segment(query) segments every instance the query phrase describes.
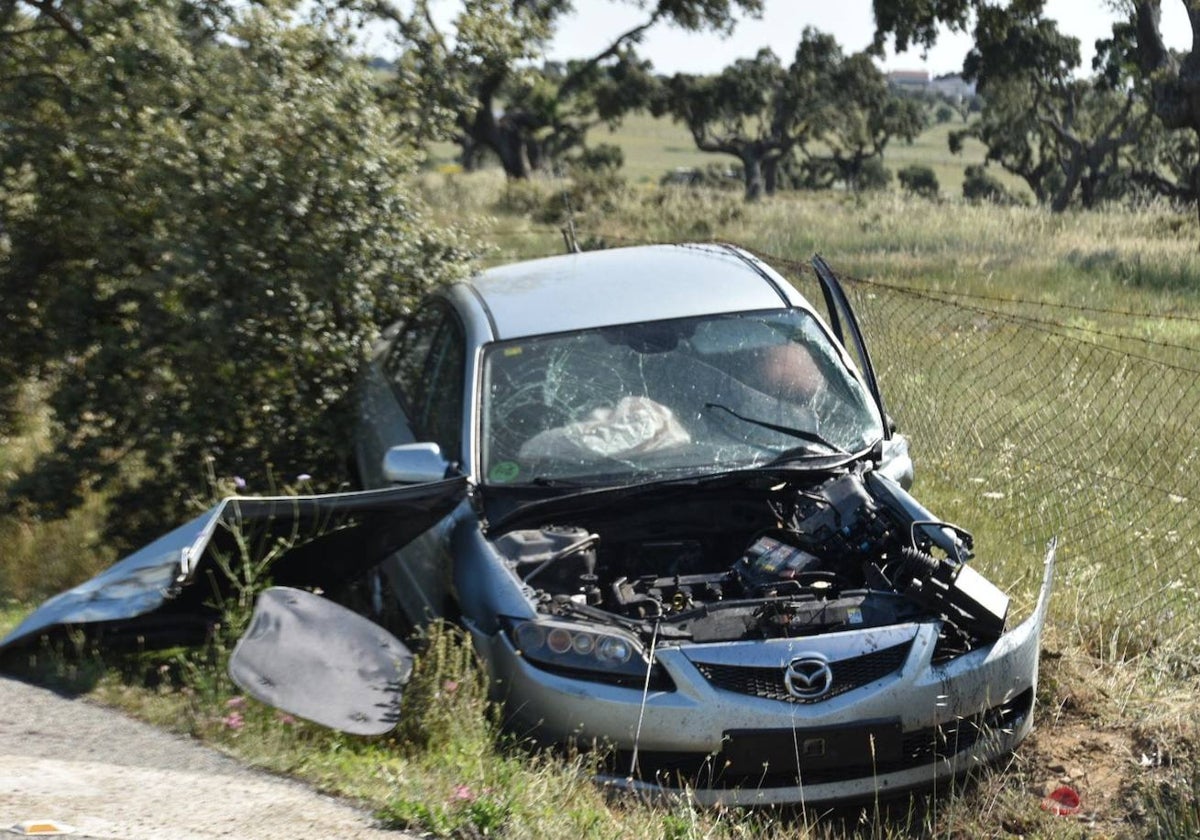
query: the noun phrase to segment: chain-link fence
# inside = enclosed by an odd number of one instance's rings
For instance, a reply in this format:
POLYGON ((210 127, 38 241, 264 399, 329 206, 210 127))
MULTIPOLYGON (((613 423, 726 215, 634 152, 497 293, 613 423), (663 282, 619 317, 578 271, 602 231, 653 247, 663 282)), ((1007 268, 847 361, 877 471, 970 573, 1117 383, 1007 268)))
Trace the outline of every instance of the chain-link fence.
MULTIPOLYGON (((1165 645, 1179 666, 1188 668, 1200 637, 1191 612, 1198 602, 1200 556, 1200 349, 1160 338, 1195 330, 1199 317, 1138 313, 905 288, 843 276, 842 281, 864 329, 889 413, 911 441, 918 477, 913 491, 934 513, 974 531, 979 566, 1029 604, 1037 585, 1043 548, 1050 537, 1059 537, 1058 572, 1052 613, 1058 626, 1100 657, 1120 659, 1165 645)), ((764 260, 783 271, 814 302, 820 301, 812 271, 805 264, 764 254, 764 260)))
MULTIPOLYGON (((865 333, 888 412, 911 442, 917 477, 913 492, 935 515, 966 528, 975 536, 976 566, 1013 595, 1016 616, 1031 610, 1041 580, 1042 561, 1049 539, 1058 538, 1057 571, 1050 617, 1055 630, 1107 662, 1153 651, 1163 652, 1179 676, 1200 673, 1200 627, 1192 618, 1200 602, 1200 341, 1200 315, 1115 310, 1082 302, 1075 305, 901 286, 838 273, 865 333)), ((820 311, 822 298, 813 269, 806 260, 759 252, 765 262, 784 273, 820 311)), ((599 232, 586 240, 595 248, 650 243, 599 232)))

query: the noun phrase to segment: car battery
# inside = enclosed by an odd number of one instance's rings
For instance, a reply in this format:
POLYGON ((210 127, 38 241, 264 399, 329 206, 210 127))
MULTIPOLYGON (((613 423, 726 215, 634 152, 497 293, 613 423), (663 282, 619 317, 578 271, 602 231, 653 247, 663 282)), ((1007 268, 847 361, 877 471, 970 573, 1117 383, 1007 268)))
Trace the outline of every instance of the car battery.
POLYGON ((797 578, 803 572, 819 568, 821 561, 815 556, 799 548, 770 536, 764 535, 759 537, 748 548, 738 564, 738 570, 746 584, 752 588, 797 578))

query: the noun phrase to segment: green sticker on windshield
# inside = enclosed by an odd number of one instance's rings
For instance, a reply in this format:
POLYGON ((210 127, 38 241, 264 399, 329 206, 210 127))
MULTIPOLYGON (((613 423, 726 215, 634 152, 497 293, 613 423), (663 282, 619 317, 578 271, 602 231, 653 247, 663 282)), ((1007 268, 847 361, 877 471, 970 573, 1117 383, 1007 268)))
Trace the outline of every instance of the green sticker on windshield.
POLYGON ((519 474, 520 468, 516 462, 508 461, 503 461, 497 463, 491 467, 488 476, 489 480, 499 483, 509 482, 515 479, 519 474))

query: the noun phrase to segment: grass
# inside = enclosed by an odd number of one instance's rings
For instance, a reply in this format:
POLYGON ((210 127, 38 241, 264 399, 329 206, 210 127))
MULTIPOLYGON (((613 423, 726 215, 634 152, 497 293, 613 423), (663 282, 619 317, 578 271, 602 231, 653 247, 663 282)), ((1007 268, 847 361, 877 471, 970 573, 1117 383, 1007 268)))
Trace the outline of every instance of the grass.
MULTIPOLYGON (((741 165, 733 155, 700 152, 686 126, 667 118, 655 118, 644 112, 628 115, 615 129, 600 126, 588 135, 588 144, 610 144, 620 146, 625 156, 624 175, 632 186, 643 188, 655 187, 664 176, 678 169, 705 169, 711 166, 726 168, 741 165)), ((895 173, 906 166, 916 164, 930 167, 935 172, 943 198, 960 196, 966 166, 984 163, 986 147, 973 137, 964 140, 962 153, 952 154, 949 150, 949 134, 962 129, 966 125, 957 119, 951 122, 931 125, 912 142, 892 141, 886 149, 886 165, 895 173)), ((456 147, 447 143, 435 144, 430 154, 428 169, 456 171, 456 147)), ((1032 195, 1022 180, 997 167, 988 170, 1010 191, 1031 199, 1032 195)), ((736 193, 741 185, 735 183, 732 188, 736 193)))
MULTIPOLYGON (((631 183, 640 186, 657 185, 664 175, 678 168, 703 169, 711 165, 728 166, 739 165, 737 159, 728 155, 700 152, 686 127, 669 119, 651 117, 645 113, 628 116, 617 129, 600 128, 589 136, 589 143, 609 143, 622 147, 626 160, 624 171, 631 183)), ((911 143, 893 141, 887 148, 886 163, 894 172, 913 164, 928 166, 935 171, 943 196, 960 196, 965 166, 983 163, 986 149, 977 139, 967 138, 962 153, 955 155, 949 152, 949 134, 964 127, 960 120, 930 126, 911 143)), ((1023 182, 997 169, 997 176, 1005 186, 1019 193, 1028 194, 1023 182)), ((445 148, 442 155, 450 155, 453 151, 445 148)))
MULTIPOLYGON (((883 817, 872 808, 824 818, 779 811, 697 810, 684 804, 610 799, 588 782, 588 758, 539 754, 499 734, 473 658, 454 632, 430 636, 407 695, 403 729, 382 738, 354 739, 285 718, 241 696, 214 668, 181 652, 107 670, 92 689, 98 697, 165 726, 186 730, 261 766, 307 779, 323 789, 368 802, 388 825, 450 837, 724 838, 1188 836, 1200 822, 1200 761, 1197 756, 1200 633, 1195 630, 1199 452, 1194 435, 1200 339, 1200 259, 1195 218, 1159 206, 1052 216, 1038 208, 1001 208, 907 198, 901 195, 790 194, 747 206, 737 193, 653 187, 666 168, 710 162, 689 149, 681 128, 647 120, 630 120, 618 137, 632 162, 624 186, 546 181, 510 186, 494 173, 425 175, 418 186, 436 211, 490 244, 488 264, 561 252, 567 202, 580 239, 593 245, 700 239, 734 241, 775 256, 801 287, 811 280, 798 264, 820 251, 840 273, 867 281, 848 284, 873 345, 889 405, 916 446, 919 497, 931 510, 974 531, 980 569, 1012 590, 1016 615, 1031 608, 1045 539, 1063 535, 1061 566, 1045 641, 1036 733, 1006 766, 982 773, 949 795, 904 804, 883 817), (1045 791, 1065 780, 1085 794, 1084 820, 1054 817, 1038 806, 1045 791), (1018 300, 1008 304, 963 295, 1018 300)), ((92 500, 76 519, 54 524, 15 515, 0 518, 0 631, 16 623, 25 605, 91 574, 112 560, 95 546, 102 501, 92 500)), ((0 443, 0 487, 46 443, 34 398, 27 431, 0 443)), ((911 146, 891 149, 889 165, 918 162, 937 167, 945 195, 954 160, 938 157, 946 126, 911 146)))
POLYGON ((820 812, 795 809, 695 808, 682 801, 648 801, 609 795, 590 781, 595 757, 537 752, 498 731, 494 709, 487 703, 481 671, 461 630, 436 626, 427 636, 405 695, 400 726, 393 734, 371 738, 350 737, 292 718, 244 696, 216 669, 191 666, 221 652, 173 652, 123 661, 121 668, 105 667, 95 659, 52 672, 47 679, 66 691, 88 686, 93 699, 122 708, 159 726, 190 735, 260 768, 305 779, 322 791, 366 804, 384 826, 434 837, 593 838, 597 840, 795 838, 876 838, 882 840, 953 835, 948 832, 1017 824, 1028 837, 1075 837, 1069 826, 1030 806, 1028 794, 1021 789, 1030 773, 1019 764, 984 771, 935 797, 872 803, 862 808, 820 812))

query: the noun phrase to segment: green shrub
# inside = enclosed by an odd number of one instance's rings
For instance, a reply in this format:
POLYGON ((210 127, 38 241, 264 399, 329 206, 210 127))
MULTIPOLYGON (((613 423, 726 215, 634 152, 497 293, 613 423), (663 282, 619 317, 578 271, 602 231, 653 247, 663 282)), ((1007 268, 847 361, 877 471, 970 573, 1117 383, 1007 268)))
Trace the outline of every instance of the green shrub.
POLYGON ((31 27, 18 49, 0 52, 0 112, 6 113, 0 159, 0 225, 9 247, 0 264, 0 394, 8 394, 19 377, 52 375, 53 442, 10 492, 52 517, 78 506, 88 490, 115 490, 107 532, 111 543, 131 548, 181 519, 208 456, 221 476, 245 476, 255 489, 269 487, 275 477, 309 473, 323 489, 335 489, 342 477, 354 375, 379 327, 401 314, 417 294, 455 275, 464 256, 452 235, 429 224, 405 180, 419 156, 399 140, 401 124, 379 105, 375 80, 339 31, 295 24, 285 4, 244 4, 214 19, 221 32, 185 23, 191 4, 167 2, 98 4, 87 13, 92 49, 82 50, 60 27, 31 27))
POLYGON ((977 165, 972 165, 965 168, 962 191, 963 197, 971 202, 991 203, 1001 205, 1011 205, 1020 203, 999 181, 988 173, 985 167, 977 165))
POLYGON ((501 193, 494 206, 495 212, 518 216, 531 216, 540 212, 552 194, 558 194, 558 190, 552 190, 545 182, 533 180, 507 180, 501 193))
POLYGON ((572 171, 605 172, 614 172, 622 168, 624 164, 624 153, 620 146, 602 143, 583 149, 571 162, 572 171))
POLYGON ((939 184, 935 173, 932 168, 923 165, 913 164, 902 169, 896 174, 901 185, 906 192, 926 198, 937 198, 939 191, 939 184))
POLYGON ((881 158, 874 157, 865 161, 854 180, 853 188, 859 191, 870 192, 886 191, 890 186, 893 176, 892 171, 885 166, 881 158))

